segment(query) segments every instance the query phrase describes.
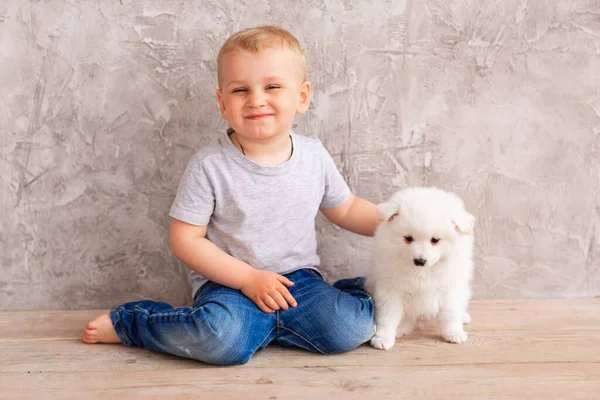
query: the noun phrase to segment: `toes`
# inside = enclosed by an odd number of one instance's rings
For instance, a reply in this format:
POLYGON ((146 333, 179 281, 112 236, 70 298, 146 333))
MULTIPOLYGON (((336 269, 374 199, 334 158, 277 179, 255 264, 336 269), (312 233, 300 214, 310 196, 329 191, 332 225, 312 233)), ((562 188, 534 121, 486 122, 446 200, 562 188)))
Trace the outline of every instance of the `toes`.
POLYGON ((395 337, 391 336, 391 337, 382 336, 380 335, 376 335, 371 339, 370 343, 372 347, 383 350, 388 350, 394 346, 395 342, 395 337))
POLYGON ((82 334, 81 341, 87 344, 90 344, 91 343, 91 339, 86 335, 84 334, 83 336, 82 334))
POLYGON ((450 332, 444 335, 444 339, 449 342, 458 344, 463 343, 467 341, 468 335, 465 331, 457 331, 453 332, 450 332))
POLYGON ((96 330, 97 328, 97 322, 96 324, 95 320, 91 320, 93 321, 88 322, 86 326, 86 330, 96 330))
POLYGON ((83 334, 82 333, 81 340, 85 343, 96 343, 97 341, 97 331, 96 329, 92 329, 86 328, 86 329, 83 334))
POLYGON ((86 324, 86 329, 97 329, 101 327, 106 321, 110 321, 110 318, 109 314, 103 314, 98 316, 92 320, 88 322, 87 326, 86 324))

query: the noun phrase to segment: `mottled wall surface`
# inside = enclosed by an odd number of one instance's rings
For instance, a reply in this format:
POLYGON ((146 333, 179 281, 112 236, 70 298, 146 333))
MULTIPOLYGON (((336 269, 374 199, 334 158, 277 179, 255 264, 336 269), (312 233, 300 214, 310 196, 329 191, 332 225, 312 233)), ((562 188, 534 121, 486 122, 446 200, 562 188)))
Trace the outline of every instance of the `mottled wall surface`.
MULTIPOLYGON (((168 249, 168 211, 187 160, 197 149, 214 141, 226 125, 220 120, 214 94, 217 50, 228 35, 239 28, 266 23, 279 24, 293 32, 305 46, 314 97, 309 113, 297 119, 297 133, 322 138, 355 193, 378 203, 403 185, 436 185, 459 192, 477 218, 475 295, 481 297, 591 296, 600 294, 600 3, 596 0, 563 0, 283 1, 187 0, 137 1, 125 0, 39 1, 3 0, 0 11, 0 310, 105 307, 145 297, 180 304, 190 301, 185 267, 175 260, 168 249)), ((328 280, 359 273, 367 265, 369 239, 340 231, 319 217, 320 253, 328 280)))

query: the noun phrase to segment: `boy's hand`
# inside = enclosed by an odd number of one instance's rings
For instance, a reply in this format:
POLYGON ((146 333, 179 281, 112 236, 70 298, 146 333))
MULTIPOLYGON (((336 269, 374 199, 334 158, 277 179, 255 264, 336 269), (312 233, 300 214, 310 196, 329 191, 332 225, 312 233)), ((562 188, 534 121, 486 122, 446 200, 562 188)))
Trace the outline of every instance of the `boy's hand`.
POLYGON ((289 305, 296 307, 297 303, 286 287, 290 287, 294 284, 290 280, 283 276, 270 271, 256 270, 255 268, 251 273, 247 281, 241 289, 242 293, 250 299, 263 311, 268 313, 272 313, 280 309, 287 310, 289 305))

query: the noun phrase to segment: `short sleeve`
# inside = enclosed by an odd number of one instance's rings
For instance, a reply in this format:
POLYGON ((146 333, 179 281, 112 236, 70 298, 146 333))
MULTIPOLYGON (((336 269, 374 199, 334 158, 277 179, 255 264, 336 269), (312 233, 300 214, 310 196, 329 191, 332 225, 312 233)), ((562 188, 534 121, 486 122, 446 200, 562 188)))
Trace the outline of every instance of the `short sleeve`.
POLYGON ((215 195, 212 183, 210 177, 201 157, 195 156, 190 160, 182 177, 179 185, 175 199, 171 207, 169 215, 174 218, 193 225, 202 226, 207 226, 214 211, 215 203, 215 195))
POLYGON ((339 171, 328 151, 321 144, 324 169, 324 184, 325 182, 324 194, 319 208, 334 208, 343 204, 350 196, 350 190, 346 182, 339 171))

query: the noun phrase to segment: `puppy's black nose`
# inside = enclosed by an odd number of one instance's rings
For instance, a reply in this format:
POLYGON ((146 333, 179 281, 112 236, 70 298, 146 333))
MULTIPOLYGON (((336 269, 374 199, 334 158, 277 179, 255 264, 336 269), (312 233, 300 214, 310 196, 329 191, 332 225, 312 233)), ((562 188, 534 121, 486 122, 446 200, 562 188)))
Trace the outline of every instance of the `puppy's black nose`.
POLYGON ((416 258, 412 260, 416 266, 424 266, 426 263, 428 261, 422 258, 416 258))

